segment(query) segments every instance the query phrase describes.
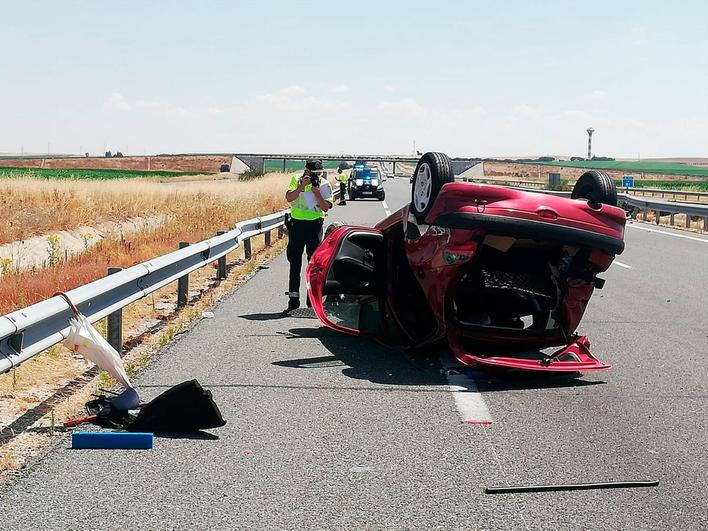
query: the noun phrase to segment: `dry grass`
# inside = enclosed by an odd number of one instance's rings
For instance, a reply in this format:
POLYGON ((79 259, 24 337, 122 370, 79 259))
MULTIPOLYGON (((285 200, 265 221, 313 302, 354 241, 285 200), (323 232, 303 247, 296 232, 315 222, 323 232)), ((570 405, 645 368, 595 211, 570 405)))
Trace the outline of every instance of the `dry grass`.
POLYGON ((176 186, 149 179, 134 179, 103 181, 75 180, 49 180, 25 177, 0 180, 0 244, 26 239, 32 236, 60 230, 69 230, 110 220, 116 221, 165 213, 196 230, 205 224, 222 228, 258 213, 270 212, 284 207, 284 189, 288 179, 282 174, 273 174, 254 181, 240 182, 231 179, 215 180, 210 176, 201 181, 193 176, 176 186))
POLYGON ((287 206, 284 196, 287 179, 283 174, 274 174, 257 180, 245 182, 223 181, 208 183, 182 183, 177 186, 134 180, 119 182, 114 181, 101 183, 53 182, 18 180, 10 188, 17 198, 23 198, 24 204, 31 205, 33 215, 12 213, 0 209, 0 216, 33 218, 33 227, 46 233, 48 226, 57 229, 61 225, 95 223, 97 218, 86 220, 91 214, 113 219, 126 215, 167 214, 169 221, 160 227, 131 234, 120 239, 105 239, 74 258, 50 268, 12 273, 0 277, 0 315, 51 296, 55 291, 65 291, 104 276, 108 266, 127 267, 173 250, 180 241, 196 242, 213 235, 216 231, 230 228, 239 221, 277 211, 287 206), (50 219, 50 204, 56 211, 56 217, 50 219))

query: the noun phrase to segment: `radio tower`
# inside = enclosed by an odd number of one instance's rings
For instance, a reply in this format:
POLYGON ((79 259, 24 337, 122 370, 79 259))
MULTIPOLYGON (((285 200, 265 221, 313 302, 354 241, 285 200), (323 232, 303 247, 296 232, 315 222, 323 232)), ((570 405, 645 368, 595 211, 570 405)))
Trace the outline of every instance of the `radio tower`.
POLYGON ((594 130, 591 126, 586 130, 588 134, 588 159, 589 161, 592 157, 591 150, 591 141, 594 130))

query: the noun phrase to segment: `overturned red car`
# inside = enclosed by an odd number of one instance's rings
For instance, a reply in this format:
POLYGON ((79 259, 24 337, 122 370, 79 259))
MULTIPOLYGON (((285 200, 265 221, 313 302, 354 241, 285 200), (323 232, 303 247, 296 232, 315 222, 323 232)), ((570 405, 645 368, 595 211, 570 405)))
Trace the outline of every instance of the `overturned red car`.
POLYGON ((579 178, 569 198, 491 185, 455 182, 450 159, 442 153, 427 153, 419 160, 413 178, 411 203, 372 227, 340 226, 328 234, 312 258, 306 274, 308 289, 315 313, 325 325, 345 333, 372 337, 388 344, 405 348, 425 347, 446 339, 457 360, 468 366, 556 372, 583 372, 610 368, 590 353, 588 339, 574 334, 595 288, 602 288, 604 281, 598 277, 624 249, 625 212, 617 206, 615 183, 604 172, 588 171, 579 178))

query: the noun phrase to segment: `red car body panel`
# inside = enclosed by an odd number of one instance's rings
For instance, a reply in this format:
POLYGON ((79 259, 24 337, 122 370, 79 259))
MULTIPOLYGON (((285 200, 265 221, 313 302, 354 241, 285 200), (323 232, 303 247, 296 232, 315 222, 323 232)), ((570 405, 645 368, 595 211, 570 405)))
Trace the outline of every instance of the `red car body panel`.
POLYGON ((450 183, 443 186, 423 224, 416 223, 407 206, 391 215, 374 227, 340 227, 327 236, 312 258, 306 275, 314 310, 320 320, 331 328, 347 333, 361 335, 361 331, 330 321, 323 305, 323 291, 330 265, 349 234, 381 235, 388 244, 386 271, 376 273, 386 275, 384 292, 380 294, 390 316, 404 335, 421 343, 421 339, 399 314, 404 310, 394 296, 398 280, 393 273, 395 260, 402 260, 391 250, 403 233, 406 260, 421 289, 428 307, 436 322, 422 343, 446 338, 456 358, 463 364, 484 367, 504 367, 523 370, 562 372, 578 372, 610 368, 590 354, 588 338, 573 336, 595 287, 596 278, 565 278, 562 287, 562 306, 557 310, 563 325, 551 330, 519 330, 493 326, 469 326, 455 318, 453 309, 457 286, 476 260, 489 235, 534 241, 549 241, 575 249, 586 249, 586 262, 593 275, 607 270, 615 255, 623 251, 625 216, 621 209, 607 205, 592 205, 585 201, 488 185, 461 183, 450 183), (542 349, 555 346, 563 347, 550 356, 540 353, 528 355, 529 349, 542 349))

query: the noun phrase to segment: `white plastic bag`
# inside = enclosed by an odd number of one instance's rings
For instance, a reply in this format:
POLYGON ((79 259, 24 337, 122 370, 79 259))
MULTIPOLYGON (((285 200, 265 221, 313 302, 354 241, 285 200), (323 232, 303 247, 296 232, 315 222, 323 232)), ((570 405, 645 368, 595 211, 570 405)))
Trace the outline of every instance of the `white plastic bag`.
POLYGON ((84 357, 109 373, 127 389, 132 387, 122 361, 117 351, 101 336, 84 315, 78 314, 73 317, 70 322, 70 331, 63 343, 66 347, 84 357))

